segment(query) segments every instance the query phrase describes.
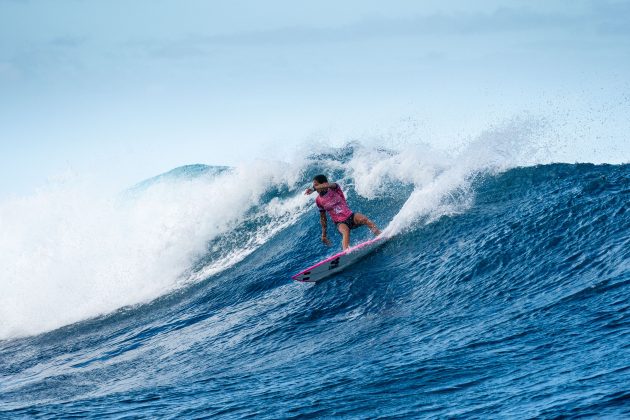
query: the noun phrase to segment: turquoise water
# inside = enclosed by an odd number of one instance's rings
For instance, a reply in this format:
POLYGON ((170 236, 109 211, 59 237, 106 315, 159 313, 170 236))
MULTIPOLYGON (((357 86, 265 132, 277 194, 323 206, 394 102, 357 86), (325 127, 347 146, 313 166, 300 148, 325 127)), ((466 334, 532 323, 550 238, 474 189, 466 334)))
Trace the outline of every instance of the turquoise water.
MULTIPOLYGON (((416 187, 395 179, 372 198, 356 193, 362 187, 340 169, 328 168, 335 179, 344 179, 350 205, 391 230, 393 237, 383 246, 352 267, 317 284, 292 283, 290 276, 336 250, 320 246, 317 211, 306 201, 289 206, 322 162, 314 161, 288 183, 270 181, 248 209, 229 229, 200 239, 203 246, 187 253, 179 283, 153 291, 142 283, 132 283, 129 290, 149 289, 137 302, 123 303, 119 309, 90 303, 73 318, 64 318, 81 301, 41 300, 42 319, 32 316, 5 322, 4 336, 0 343, 0 416, 5 417, 212 417, 416 417, 509 418, 603 416, 614 418, 630 416, 630 233, 630 165, 555 164, 470 173, 432 206, 400 221, 416 187), (274 209, 280 198, 289 208, 289 213, 274 209), (271 224, 277 231, 264 231, 271 224)), ((207 183, 230 170, 217 171, 198 167, 171 180, 179 191, 196 182, 207 183)), ((123 293, 118 282, 135 280, 107 270, 105 277, 114 307, 123 293)), ((134 194, 155 194, 164 178, 143 185, 134 194)), ((156 260, 169 260, 161 272, 177 264, 165 246, 156 260)), ((371 236, 366 229, 353 231, 355 243, 371 236)), ((170 232, 169 240, 178 247, 179 239, 164 222, 160 232, 170 232)), ((114 253, 103 255, 114 266, 124 260, 114 253)), ((215 228, 198 225, 181 236, 215 228)), ((78 295, 80 289, 70 287, 58 296, 78 295)), ((197 216, 178 212, 180 224, 197 216)), ((325 159, 347 163, 352 154, 325 159)), ((73 279, 75 270, 58 274, 73 279)), ((50 277, 58 273, 47 265, 50 277)), ((440 168, 435 178, 449 170, 440 168)))

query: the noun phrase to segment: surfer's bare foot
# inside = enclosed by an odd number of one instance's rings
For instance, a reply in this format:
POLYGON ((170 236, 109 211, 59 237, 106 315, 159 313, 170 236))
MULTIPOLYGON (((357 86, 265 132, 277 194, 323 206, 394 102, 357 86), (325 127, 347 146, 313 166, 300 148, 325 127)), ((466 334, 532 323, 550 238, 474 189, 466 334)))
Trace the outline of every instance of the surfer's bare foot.
POLYGON ((345 224, 341 222, 338 226, 338 231, 341 233, 342 237, 342 249, 345 251, 348 247, 349 249, 350 239, 350 231, 349 227, 345 224))

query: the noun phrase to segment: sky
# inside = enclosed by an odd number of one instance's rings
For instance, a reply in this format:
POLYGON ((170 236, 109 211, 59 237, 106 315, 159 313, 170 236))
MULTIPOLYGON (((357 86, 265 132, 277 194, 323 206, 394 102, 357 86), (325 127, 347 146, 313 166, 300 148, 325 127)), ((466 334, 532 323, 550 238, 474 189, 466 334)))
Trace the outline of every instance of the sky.
POLYGON ((303 144, 338 144, 357 139, 402 136, 407 141, 422 141, 446 150, 505 120, 526 114, 549 119, 566 147, 551 160, 621 163, 630 161, 630 148, 626 133, 630 127, 630 0, 559 0, 397 1, 388 2, 364 0, 301 2, 282 1, 122 0, 0 0, 0 197, 25 195, 68 172, 110 180, 113 185, 126 186, 184 164, 234 165, 249 159, 283 156, 303 144))

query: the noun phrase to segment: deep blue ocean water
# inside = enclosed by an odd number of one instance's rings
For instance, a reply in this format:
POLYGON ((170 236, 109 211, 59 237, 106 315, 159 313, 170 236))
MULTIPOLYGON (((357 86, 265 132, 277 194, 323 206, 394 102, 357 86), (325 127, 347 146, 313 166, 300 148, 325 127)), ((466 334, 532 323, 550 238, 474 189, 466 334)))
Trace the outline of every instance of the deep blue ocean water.
MULTIPOLYGON (((218 416, 238 418, 344 417, 353 418, 485 418, 630 417, 630 165, 554 164, 510 169, 501 173, 476 174, 470 185, 472 200, 467 209, 438 217, 420 219, 356 265, 314 286, 292 282, 289 277, 332 251, 320 247, 317 212, 308 211, 234 265, 143 304, 134 305, 45 332, 0 340, 0 417, 133 417, 197 418, 218 416)), ((349 203, 383 226, 395 216, 412 191, 400 185, 397 196, 367 200, 348 188, 349 203)), ((217 251, 216 243, 236 244, 263 219, 251 219, 235 226, 235 233, 208 242, 207 253, 196 259, 197 268, 226 253, 217 251)), ((291 193, 281 188, 267 192, 258 205, 264 206, 275 197, 291 193)), ((368 229, 356 231, 355 241, 369 237, 368 229)))

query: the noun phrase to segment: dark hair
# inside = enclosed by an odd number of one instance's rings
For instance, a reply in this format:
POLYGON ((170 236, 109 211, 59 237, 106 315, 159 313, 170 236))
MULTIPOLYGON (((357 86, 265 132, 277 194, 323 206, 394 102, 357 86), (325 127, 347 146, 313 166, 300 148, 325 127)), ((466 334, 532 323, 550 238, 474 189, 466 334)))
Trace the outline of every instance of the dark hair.
POLYGON ((327 183, 328 181, 327 177, 324 175, 323 174, 319 174, 319 175, 314 176, 313 180, 316 181, 321 184, 323 183, 327 183))

